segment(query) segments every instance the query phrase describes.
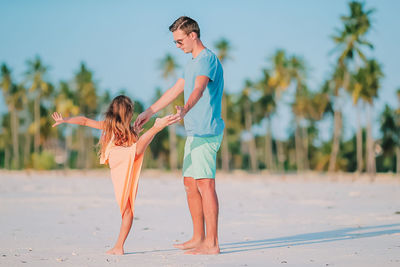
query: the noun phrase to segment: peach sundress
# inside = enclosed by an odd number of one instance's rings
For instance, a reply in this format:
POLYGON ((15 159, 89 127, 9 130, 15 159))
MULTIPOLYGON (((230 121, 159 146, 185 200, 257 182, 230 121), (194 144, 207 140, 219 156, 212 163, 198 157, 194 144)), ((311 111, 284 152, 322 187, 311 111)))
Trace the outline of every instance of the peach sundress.
POLYGON ((105 152, 100 156, 100 164, 108 164, 111 171, 111 177, 117 202, 120 208, 121 216, 122 216, 129 200, 132 211, 134 213, 134 204, 136 197, 139 177, 143 161, 143 154, 136 156, 136 143, 135 143, 128 147, 114 145, 114 138, 113 136, 106 148, 105 152))

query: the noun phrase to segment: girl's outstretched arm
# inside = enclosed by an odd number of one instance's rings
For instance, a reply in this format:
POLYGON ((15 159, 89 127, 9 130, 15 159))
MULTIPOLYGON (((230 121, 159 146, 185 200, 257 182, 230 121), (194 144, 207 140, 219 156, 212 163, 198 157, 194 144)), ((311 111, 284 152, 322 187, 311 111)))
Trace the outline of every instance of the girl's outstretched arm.
POLYGON ((151 142, 155 135, 167 126, 173 124, 174 120, 174 116, 172 115, 168 115, 162 118, 157 118, 152 128, 151 128, 141 136, 137 142, 136 149, 136 155, 140 155, 140 154, 144 153, 147 147, 151 142))
POLYGON ((55 111, 52 115, 52 116, 55 121, 55 122, 52 127, 58 126, 58 125, 63 123, 76 124, 98 129, 103 129, 103 121, 98 121, 87 118, 83 116, 71 117, 67 118, 63 118, 61 114, 56 112, 55 111))

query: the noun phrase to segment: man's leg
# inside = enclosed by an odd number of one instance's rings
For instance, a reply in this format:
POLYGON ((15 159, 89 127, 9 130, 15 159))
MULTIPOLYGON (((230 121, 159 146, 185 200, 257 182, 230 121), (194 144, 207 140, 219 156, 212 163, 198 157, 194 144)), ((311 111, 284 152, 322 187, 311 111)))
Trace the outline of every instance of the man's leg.
POLYGON ((217 195, 215 189, 215 179, 199 179, 195 181, 200 192, 202 200, 203 212, 205 220, 206 228, 206 236, 203 242, 198 246, 194 249, 185 253, 188 254, 219 254, 220 252, 218 240, 218 216, 219 208, 217 195))
POLYGON ((175 244, 174 247, 181 249, 191 249, 197 247, 204 239, 205 233, 204 226, 203 205, 201 196, 196 183, 196 180, 191 177, 184 177, 184 183, 187 196, 187 200, 192 219, 193 225, 193 235, 192 239, 188 241, 181 244, 175 244))

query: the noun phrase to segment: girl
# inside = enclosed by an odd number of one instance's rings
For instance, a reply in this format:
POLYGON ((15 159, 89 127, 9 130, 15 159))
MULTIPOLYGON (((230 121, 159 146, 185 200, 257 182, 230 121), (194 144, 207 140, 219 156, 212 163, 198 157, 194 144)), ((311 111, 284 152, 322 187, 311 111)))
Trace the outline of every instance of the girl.
POLYGON ((101 138, 99 142, 100 148, 100 164, 109 164, 116 199, 118 203, 122 217, 122 221, 119 236, 115 245, 107 254, 123 255, 124 251, 123 247, 128 234, 131 228, 134 211, 134 201, 136 196, 139 176, 142 164, 144 152, 156 134, 164 128, 174 122, 174 115, 169 115, 155 120, 154 126, 141 136, 138 136, 139 129, 134 129, 130 123, 132 120, 134 107, 132 101, 126 96, 120 95, 113 99, 107 110, 103 121, 96 121, 82 116, 67 118, 62 118, 61 114, 54 112, 52 116, 55 121, 53 127, 63 123, 78 124, 102 130, 101 138))

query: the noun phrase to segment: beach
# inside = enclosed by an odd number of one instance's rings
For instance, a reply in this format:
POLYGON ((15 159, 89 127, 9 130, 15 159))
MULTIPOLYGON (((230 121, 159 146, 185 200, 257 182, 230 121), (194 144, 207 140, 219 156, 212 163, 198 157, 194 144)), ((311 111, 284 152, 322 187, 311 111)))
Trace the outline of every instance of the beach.
POLYGON ((118 235, 121 220, 108 169, 92 171, 13 172, 0 170, 0 266, 7 266, 400 266, 400 177, 393 175, 379 175, 374 179, 353 174, 334 174, 330 175, 314 173, 288 174, 271 174, 267 173, 251 174, 245 172, 217 173, 216 187, 220 206, 219 229, 220 255, 184 255, 183 251, 174 248, 171 244, 188 240, 192 233, 191 222, 180 172, 145 170, 141 175, 135 207, 135 217, 131 232, 126 242, 124 256, 105 255, 106 251, 112 247, 118 235))

